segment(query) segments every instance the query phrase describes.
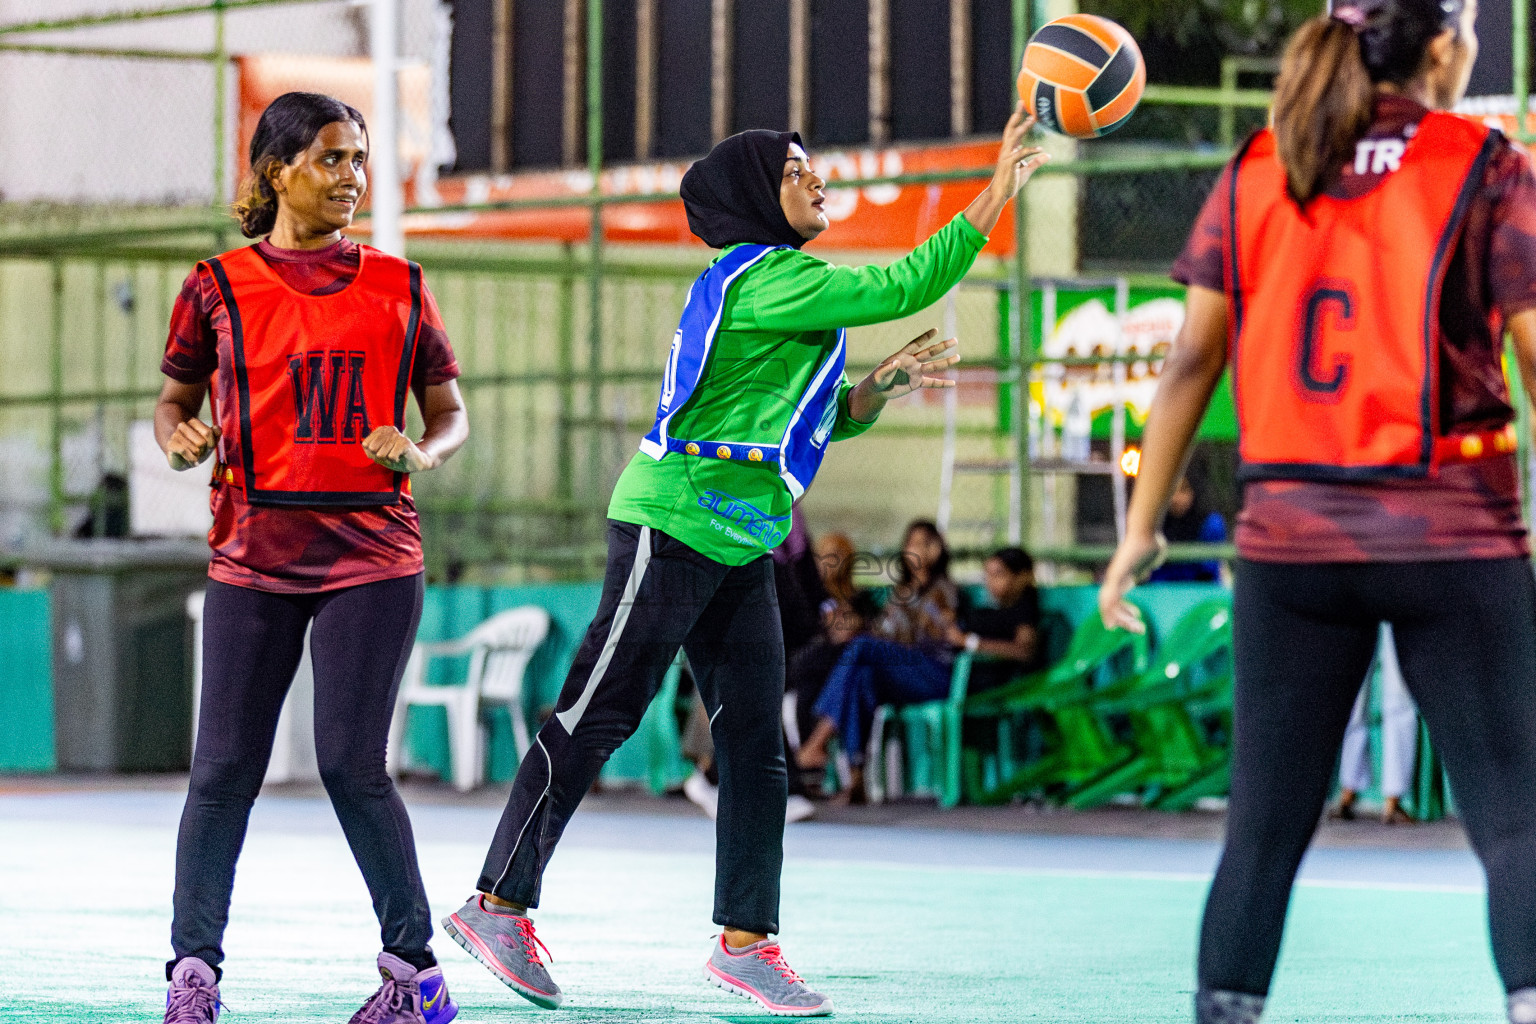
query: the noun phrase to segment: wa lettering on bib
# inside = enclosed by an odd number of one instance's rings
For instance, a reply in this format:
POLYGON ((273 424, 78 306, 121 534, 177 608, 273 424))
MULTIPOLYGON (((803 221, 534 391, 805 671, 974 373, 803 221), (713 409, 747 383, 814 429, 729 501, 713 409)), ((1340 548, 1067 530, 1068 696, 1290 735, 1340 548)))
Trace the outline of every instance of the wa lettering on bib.
POLYGON ((1321 196, 1301 208, 1289 197, 1274 135, 1268 129, 1253 137, 1235 161, 1225 245, 1230 342, 1244 479, 1358 480, 1423 477, 1433 473, 1441 458, 1439 410, 1439 311, 1446 274, 1498 136, 1486 128, 1450 114, 1430 113, 1409 139, 1362 142, 1352 172, 1384 174, 1381 184, 1357 199, 1321 196))
POLYGON ((244 248, 207 261, 230 317, 229 339, 221 344, 219 372, 234 375, 236 407, 216 410, 223 435, 238 439, 238 456, 228 468, 226 482, 243 487, 251 503, 284 506, 372 507, 398 504, 407 477, 380 466, 365 454, 360 443, 380 424, 405 429, 406 400, 423 311, 420 267, 364 245, 357 277, 343 290, 327 295, 309 296, 286 285, 253 248, 244 248))

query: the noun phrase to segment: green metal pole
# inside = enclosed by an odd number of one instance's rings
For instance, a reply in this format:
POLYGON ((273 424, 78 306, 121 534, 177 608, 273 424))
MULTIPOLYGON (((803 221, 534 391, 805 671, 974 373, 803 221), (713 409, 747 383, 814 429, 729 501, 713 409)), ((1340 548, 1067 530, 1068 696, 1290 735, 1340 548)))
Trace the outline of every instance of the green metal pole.
MULTIPOLYGON (((594 422, 599 418, 601 408, 603 245, 602 203, 603 129, 602 64, 602 0, 587 0, 587 75, 586 79, 587 117, 587 158, 593 201, 591 209, 588 267, 588 349, 590 379, 588 415, 594 422)), ((601 497, 597 493, 601 476, 601 429, 590 430, 588 463, 590 496, 594 501, 601 497)))
POLYGON ((215 0, 214 17, 214 50, 211 62, 214 78, 214 107, 213 126, 214 144, 212 205, 216 210, 224 205, 227 152, 227 65, 226 22, 224 8, 225 0, 215 0))
MULTIPOLYGON (((1014 363, 1012 369, 1020 381, 1020 401, 1012 414, 1018 418, 1030 415, 1030 384, 1034 351, 1030 336, 1031 318, 1031 287, 1028 257, 1028 221, 1027 196, 1021 194, 1014 199, 1014 225, 1013 298, 1010 311, 1015 342, 1012 348, 1014 363)), ((1028 547, 1031 540, 1031 510, 1032 486, 1027 421, 1023 430, 1013 430, 1013 436, 1018 447, 1015 456, 1021 468, 1020 521, 1020 542, 1028 547)), ((1013 0, 1013 68, 1022 68, 1025 48, 1031 33, 1031 14, 1029 0, 1013 0)))
POLYGON ((56 536, 61 535, 65 525, 64 518, 63 409, 64 375, 64 320, 65 314, 64 291, 64 267, 62 261, 55 261, 50 265, 52 308, 51 339, 51 370, 53 398, 51 406, 50 461, 50 498, 49 515, 51 532, 56 536))
MULTIPOLYGON (((1235 145, 1236 125, 1236 109, 1228 98, 1224 97, 1220 108, 1219 141, 1223 148, 1230 149, 1235 145)), ((1240 83, 1238 62, 1229 56, 1223 58, 1221 72, 1221 85, 1223 93, 1229 95, 1236 92, 1240 83)))
POLYGON ((1512 7, 1513 36, 1512 43, 1513 69, 1513 88, 1517 111, 1517 134, 1522 140, 1529 141, 1536 136, 1527 128, 1530 103, 1530 38, 1529 3, 1525 0, 1514 0, 1512 7))

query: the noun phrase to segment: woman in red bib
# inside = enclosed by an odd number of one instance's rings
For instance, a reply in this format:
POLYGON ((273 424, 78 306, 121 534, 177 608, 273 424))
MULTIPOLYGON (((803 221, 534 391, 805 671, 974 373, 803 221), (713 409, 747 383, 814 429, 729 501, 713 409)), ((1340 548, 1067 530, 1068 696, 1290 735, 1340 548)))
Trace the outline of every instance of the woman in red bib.
POLYGON ((270 758, 278 715, 310 631, 315 687, 315 734, 320 773, 372 897, 382 930, 381 986, 352 1019, 359 1024, 446 1024, 457 1013, 428 944, 432 928, 408 816, 385 770, 385 750, 395 694, 415 637, 424 594, 421 536, 410 493, 410 474, 435 469, 465 442, 469 428, 456 385, 457 364, 418 266, 342 238, 366 190, 367 130, 357 110, 317 93, 288 93, 265 110, 251 143, 250 181, 237 209, 245 236, 263 240, 201 263, 189 276, 175 308, 163 369, 167 378, 156 413, 157 438, 178 471, 214 458, 210 577, 204 611, 203 691, 190 786, 178 841, 167 1024, 206 1024, 217 1017, 219 968, 235 869, 250 811, 270 758), (427 429, 418 442, 404 435, 407 398, 414 395, 427 429), (210 424, 198 419, 211 392, 210 424))
POLYGON ((1536 394, 1536 178, 1526 154, 1480 124, 1445 113, 1463 96, 1477 51, 1475 0, 1338 0, 1331 15, 1312 20, 1291 41, 1277 88, 1273 130, 1258 133, 1239 153, 1214 191, 1174 272, 1189 288, 1187 321, 1167 360, 1146 429, 1140 473, 1123 540, 1100 591, 1100 611, 1110 626, 1144 628, 1124 594, 1162 555, 1159 527, 1212 391, 1230 363, 1237 398, 1245 502, 1236 533, 1234 757, 1226 845, 1207 903, 1200 946, 1197 1018, 1201 1024, 1251 1024, 1259 1019, 1274 971, 1293 880, 1327 797, 1351 708, 1375 649, 1379 622, 1392 623, 1404 675, 1448 772, 1463 821, 1487 875, 1492 947, 1513 1022, 1536 1022, 1536 598, 1516 471, 1512 400, 1501 363, 1506 329, 1512 334, 1526 391, 1536 394))

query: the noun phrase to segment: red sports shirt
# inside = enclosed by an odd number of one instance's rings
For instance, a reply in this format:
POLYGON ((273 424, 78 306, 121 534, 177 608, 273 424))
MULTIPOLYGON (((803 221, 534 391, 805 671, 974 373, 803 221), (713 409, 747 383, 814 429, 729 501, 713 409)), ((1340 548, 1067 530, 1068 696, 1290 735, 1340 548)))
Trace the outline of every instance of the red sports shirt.
MULTIPOLYGON (((315 592, 412 575, 423 569, 420 530, 414 504, 407 492, 397 505, 357 509, 283 508, 250 504, 239 487, 215 486, 211 500, 214 522, 209 538, 213 553, 209 576, 226 583, 279 593, 315 592)), ((175 304, 162 372, 189 385, 212 380, 221 408, 234 401, 232 374, 217 374, 219 337, 229 333, 229 319, 216 282, 205 264, 190 273, 175 304)), ((279 250, 263 240, 254 249, 288 286, 310 295, 331 295, 349 286, 359 271, 359 248, 345 239, 328 249, 309 251, 279 250)), ((460 374, 434 299, 423 285, 421 330, 411 371, 411 390, 419 397, 426 387, 454 379, 460 374)))
MULTIPOLYGON (((1352 483, 1305 481, 1257 481, 1248 483, 1235 535, 1240 555, 1253 560, 1292 563, 1442 560, 1519 557, 1528 553, 1517 478, 1508 459, 1442 466, 1430 479, 1352 483)), ((1536 307, 1536 175, 1524 150, 1506 142, 1493 154, 1467 214, 1466 224, 1447 272, 1439 310, 1439 424, 1443 434, 1457 435, 1498 428, 1514 417, 1502 366, 1503 340, 1492 330, 1495 309, 1506 318, 1536 307)), ((1213 191, 1172 274, 1178 282, 1226 291, 1223 257, 1231 191, 1230 168, 1213 191)), ((1404 140, 1429 111, 1404 96, 1380 96, 1367 141, 1404 140)), ((1369 170, 1361 175, 1349 166, 1331 194, 1343 199, 1362 196, 1381 183, 1382 175, 1369 170)))

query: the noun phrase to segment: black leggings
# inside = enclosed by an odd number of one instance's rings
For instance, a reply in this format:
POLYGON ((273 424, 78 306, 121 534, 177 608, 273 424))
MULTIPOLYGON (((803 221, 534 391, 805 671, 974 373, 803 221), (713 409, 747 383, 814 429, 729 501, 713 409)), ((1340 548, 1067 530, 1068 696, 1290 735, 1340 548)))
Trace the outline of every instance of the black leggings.
POLYGON ((293 595, 276 594, 209 581, 204 609, 203 686, 191 781, 178 835, 172 942, 176 960, 195 955, 218 970, 235 872, 251 809, 268 766, 280 710, 299 663, 306 629, 313 622, 310 646, 314 673, 314 730, 319 771, 354 856, 364 875, 381 928, 384 949, 421 968, 435 964, 428 943, 431 933, 430 911, 420 876, 410 819, 385 769, 385 752, 397 689, 415 637, 423 602, 423 576, 417 575, 320 593, 293 595))
POLYGON ((1225 849, 1206 905, 1198 972, 1202 989, 1266 995, 1275 966, 1293 880, 1327 798, 1347 721, 1375 649, 1379 621, 1392 623, 1403 674, 1445 766, 1462 820, 1487 876, 1491 938, 1496 967, 1508 992, 1536 985, 1536 587, 1528 561, 1512 559, 1394 564, 1283 565, 1241 561, 1235 583, 1235 705, 1233 774, 1225 849))
POLYGON ((523 760, 476 888, 530 908, 538 905, 542 873, 570 818, 613 751, 635 731, 680 646, 685 651, 709 719, 719 776, 715 924, 755 932, 777 932, 786 790, 781 718, 785 668, 782 635, 771 560, 766 555, 738 568, 720 564, 663 532, 610 520, 608 563, 599 609, 582 642, 552 715, 523 760))

